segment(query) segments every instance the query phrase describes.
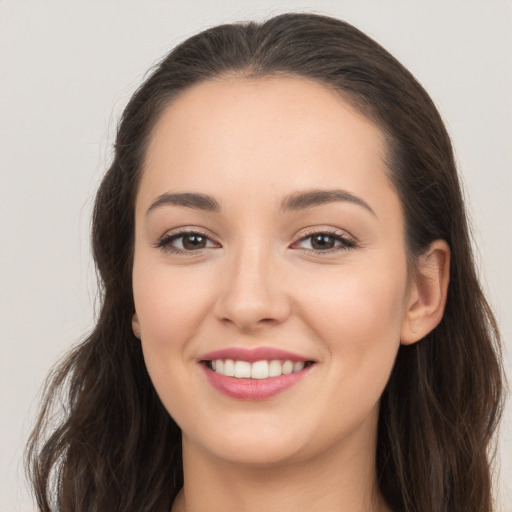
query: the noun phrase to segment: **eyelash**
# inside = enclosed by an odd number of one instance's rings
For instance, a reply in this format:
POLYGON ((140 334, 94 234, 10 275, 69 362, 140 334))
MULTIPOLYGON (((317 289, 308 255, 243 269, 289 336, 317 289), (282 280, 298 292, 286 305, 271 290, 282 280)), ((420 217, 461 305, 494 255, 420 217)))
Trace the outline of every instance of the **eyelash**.
MULTIPOLYGON (((312 231, 304 235, 296 242, 291 247, 316 235, 326 235, 334 239, 334 242, 339 244, 337 246, 326 250, 310 249, 302 249, 302 251, 308 254, 329 254, 341 251, 357 248, 358 246, 355 240, 332 230, 327 229, 325 230, 318 230, 312 231)), ((195 250, 185 250, 173 248, 171 244, 176 240, 193 235, 204 237, 207 241, 212 241, 210 237, 201 231, 193 230, 186 230, 173 234, 165 235, 157 242, 156 247, 160 249, 165 253, 188 255, 201 254, 206 248, 195 250)))
POLYGON ((302 242, 317 235, 326 235, 334 239, 334 242, 340 244, 335 247, 330 249, 325 250, 305 249, 301 249, 307 253, 322 254, 328 254, 337 252, 347 250, 353 249, 357 247, 357 243, 354 239, 350 238, 346 235, 339 232, 332 230, 326 229, 324 230, 316 230, 309 232, 304 235, 296 242, 292 245, 295 245, 300 242, 302 242))
POLYGON ((211 241, 210 237, 204 233, 196 230, 185 230, 179 232, 175 234, 164 235, 156 245, 159 248, 165 253, 180 254, 190 255, 195 254, 201 254, 204 249, 196 250, 195 251, 189 250, 183 250, 172 247, 171 243, 175 240, 177 240, 186 236, 194 235, 203 237, 207 239, 207 241, 211 241))

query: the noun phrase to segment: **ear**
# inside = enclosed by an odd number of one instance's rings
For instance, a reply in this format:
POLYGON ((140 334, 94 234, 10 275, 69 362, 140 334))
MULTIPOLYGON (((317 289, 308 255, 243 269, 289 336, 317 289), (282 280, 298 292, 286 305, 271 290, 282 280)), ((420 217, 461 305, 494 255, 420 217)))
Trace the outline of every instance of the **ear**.
POLYGON ((411 286, 401 332, 401 343, 407 345, 417 342, 434 329, 442 319, 446 302, 449 280, 450 258, 450 248, 444 240, 436 240, 431 245, 426 253, 420 256, 416 266, 414 280, 411 286))
POLYGON ((135 312, 132 318, 132 329, 134 334, 136 338, 141 339, 141 335, 140 324, 138 318, 137 313, 135 312))

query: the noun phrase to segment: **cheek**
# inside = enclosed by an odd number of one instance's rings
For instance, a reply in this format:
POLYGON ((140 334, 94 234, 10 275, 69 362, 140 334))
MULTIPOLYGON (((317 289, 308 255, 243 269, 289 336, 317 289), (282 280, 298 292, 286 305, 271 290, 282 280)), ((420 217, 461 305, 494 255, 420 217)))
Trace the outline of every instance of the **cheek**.
POLYGON ((171 349, 180 345, 186 340, 192 338, 200 323, 199 321, 210 298, 207 276, 201 275, 190 276, 188 272, 155 265, 144 265, 144 261, 134 266, 133 283, 135 306, 140 324, 142 337, 149 345, 165 349, 171 349))
POLYGON ((341 327, 356 324, 361 332, 368 328, 376 327, 385 328, 388 322, 393 322, 402 317, 406 287, 406 278, 405 271, 394 271, 378 263, 371 265, 353 265, 338 269, 322 279, 310 280, 310 284, 318 283, 315 287, 309 286, 308 300, 312 308, 314 303, 319 318, 322 324, 329 325, 337 324, 341 327))
POLYGON ((370 417, 374 422, 378 412, 378 403, 391 373, 400 343, 400 330, 403 316, 406 285, 406 273, 387 272, 375 266, 371 268, 365 265, 359 269, 355 267, 340 269, 336 278, 322 279, 323 286, 310 288, 310 294, 302 296, 303 315, 319 347, 324 350, 324 357, 329 378, 323 388, 323 393, 315 398, 315 407, 324 412, 325 425, 316 425, 326 432, 326 438, 338 439, 370 417))
POLYGON ((147 262, 141 258, 134 263, 133 280, 133 288, 136 310, 140 326, 142 347, 145 363, 155 389, 171 416, 179 419, 189 406, 186 398, 190 392, 195 393, 196 383, 187 370, 194 362, 194 348, 193 341, 196 337, 208 305, 211 300, 206 275, 192 277, 184 270, 147 262))
POLYGON ((330 278, 315 281, 323 285, 310 290, 308 297, 304 296, 305 312, 308 316, 308 322, 327 350, 340 375, 352 375, 357 382, 360 378, 369 378, 372 372, 382 373, 382 378, 386 380, 392 366, 400 343, 400 333, 404 312, 405 296, 407 280, 404 266, 395 271, 384 265, 375 264, 345 267, 330 278))

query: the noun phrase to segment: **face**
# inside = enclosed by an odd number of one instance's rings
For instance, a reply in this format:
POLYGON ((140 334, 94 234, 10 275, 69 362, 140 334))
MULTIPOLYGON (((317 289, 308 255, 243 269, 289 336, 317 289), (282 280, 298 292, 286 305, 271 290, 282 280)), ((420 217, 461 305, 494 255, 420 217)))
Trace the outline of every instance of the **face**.
POLYGON ((133 284, 135 304, 134 328, 140 337, 148 372, 165 407, 182 429, 184 443, 216 457, 235 462, 266 464, 303 460, 329 450, 368 449, 375 440, 379 400, 394 364, 408 300, 408 283, 403 220, 399 199, 389 180, 385 162, 386 146, 382 132, 340 97, 315 82, 293 78, 231 79, 205 82, 186 91, 166 109, 153 130, 136 202, 136 226, 133 284))

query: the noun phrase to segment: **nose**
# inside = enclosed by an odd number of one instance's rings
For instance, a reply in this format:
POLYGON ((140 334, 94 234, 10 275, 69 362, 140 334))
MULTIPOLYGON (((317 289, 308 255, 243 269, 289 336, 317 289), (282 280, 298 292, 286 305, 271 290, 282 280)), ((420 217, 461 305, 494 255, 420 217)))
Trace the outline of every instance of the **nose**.
POLYGON ((287 319, 291 309, 284 282, 276 261, 276 256, 271 254, 263 248, 257 247, 253 244, 235 255, 230 261, 226 261, 226 269, 221 278, 222 283, 214 308, 214 315, 219 321, 232 326, 243 332, 248 333, 260 330, 266 326, 278 325, 287 319))

